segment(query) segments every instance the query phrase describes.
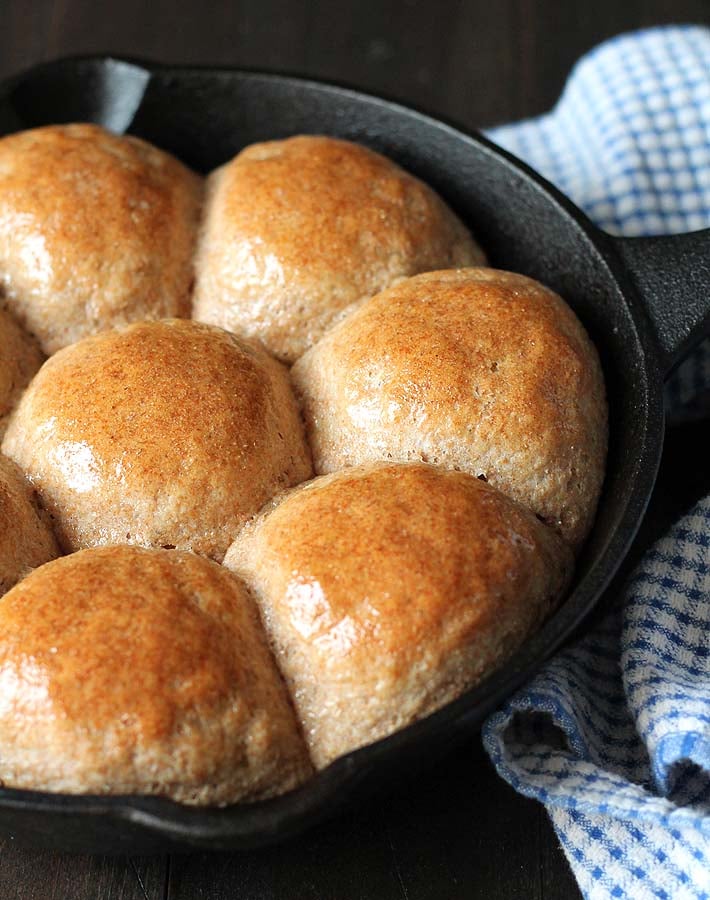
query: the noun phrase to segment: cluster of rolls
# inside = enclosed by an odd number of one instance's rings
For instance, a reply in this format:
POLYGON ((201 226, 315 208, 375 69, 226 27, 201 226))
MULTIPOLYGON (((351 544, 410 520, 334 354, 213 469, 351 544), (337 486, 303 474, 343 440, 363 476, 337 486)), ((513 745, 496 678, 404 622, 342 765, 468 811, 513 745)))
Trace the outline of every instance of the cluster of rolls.
POLYGON ((90 124, 40 128, 0 139, 0 594, 0 785, 64 792, 160 794, 186 803, 225 804, 275 795, 293 788, 340 755, 402 728, 456 697, 505 660, 554 608, 569 582, 576 553, 590 528, 604 473, 607 423, 603 380, 596 351, 575 315, 554 292, 521 275, 492 270, 468 230, 434 191, 387 159, 361 146, 331 138, 302 136, 250 146, 204 181, 174 158, 136 138, 114 136, 90 124))

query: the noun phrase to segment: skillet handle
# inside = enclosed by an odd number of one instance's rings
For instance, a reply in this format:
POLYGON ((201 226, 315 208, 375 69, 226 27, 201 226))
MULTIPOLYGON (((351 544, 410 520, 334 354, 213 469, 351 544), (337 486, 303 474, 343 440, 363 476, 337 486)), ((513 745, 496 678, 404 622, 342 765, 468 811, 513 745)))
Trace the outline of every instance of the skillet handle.
POLYGON ((622 238, 606 235, 619 256, 639 295, 653 324, 661 353, 661 360, 666 378, 700 339, 710 333, 710 228, 686 234, 667 236, 622 238))

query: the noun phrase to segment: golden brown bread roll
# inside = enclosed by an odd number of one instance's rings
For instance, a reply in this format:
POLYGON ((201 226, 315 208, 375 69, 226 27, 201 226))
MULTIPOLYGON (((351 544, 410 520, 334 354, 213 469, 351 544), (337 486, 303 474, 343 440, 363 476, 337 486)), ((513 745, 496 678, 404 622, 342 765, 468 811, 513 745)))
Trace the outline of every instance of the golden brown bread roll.
POLYGON ((44 357, 36 341, 22 329, 8 312, 0 306, 0 440, 5 432, 8 416, 19 400, 22 393, 43 362, 44 357))
POLYGON ((116 136, 90 123, 50 126, 14 134, 0 140, 0 292, 21 323, 37 337, 48 355, 86 335, 130 321, 189 315, 193 272, 193 254, 203 191, 201 179, 168 154, 136 138, 116 136))
POLYGON ((395 278, 437 268, 481 264, 485 258, 462 223, 430 188, 383 156, 356 144, 327 137, 303 136, 251 145, 209 177, 205 217, 196 264, 196 279, 193 318, 216 324, 240 334, 259 339, 276 356, 291 363, 322 335, 344 308, 387 287, 395 278))
POLYGON ((43 566, 0 599, 0 782, 7 786, 73 793, 135 793, 164 795, 185 803, 220 804, 271 796, 294 787, 311 773, 309 760, 282 682, 270 654, 253 605, 243 585, 222 567, 187 552, 108 547, 79 552, 43 566))
POLYGON ((85 339, 57 353, 46 362, 25 393, 8 426, 2 448, 27 474, 55 519, 58 537, 67 552, 89 546, 122 543, 193 550, 219 561, 244 521, 280 490, 309 478, 312 470, 299 414, 285 368, 258 348, 221 329, 184 319, 139 323, 85 339))
POLYGON ((35 494, 19 468, 6 456, 0 455, 0 596, 7 591, 34 568, 60 555, 60 551, 55 538, 48 515, 40 508, 35 494))
POLYGON ((607 436, 607 414, 603 376, 595 348, 572 310, 553 291, 522 275, 481 268, 427 273, 401 282, 367 302, 337 326, 295 364, 292 375, 302 396, 316 473, 328 473, 347 466, 379 459, 422 460, 484 476, 490 483, 537 513, 574 547, 579 547, 591 526, 604 474, 607 436))
POLYGON ((568 581, 572 566, 571 552, 553 531, 538 521, 534 515, 493 488, 468 475, 422 464, 376 464, 350 469, 309 482, 282 498, 245 527, 226 555, 224 564, 245 579, 255 596, 300 717, 315 765, 321 768, 340 755, 401 728, 452 700, 505 660, 552 609, 568 581))

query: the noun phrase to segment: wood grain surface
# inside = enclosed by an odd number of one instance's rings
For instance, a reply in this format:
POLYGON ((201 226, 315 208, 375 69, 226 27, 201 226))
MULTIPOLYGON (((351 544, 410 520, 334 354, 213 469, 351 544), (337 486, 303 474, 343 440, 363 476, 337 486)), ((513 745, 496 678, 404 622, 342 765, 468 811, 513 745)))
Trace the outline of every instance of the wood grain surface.
MULTIPOLYGON (((324 77, 392 96, 475 128, 541 113, 553 104, 575 59, 594 44, 620 31, 671 21, 710 23, 710 7, 706 0, 598 0, 594 4, 548 0, 438 0, 350 0, 321 4, 284 0, 127 0, 109 4, 88 0, 0 0, 0 78, 55 56, 101 52, 173 62, 242 65, 324 77)), ((142 858, 70 856, 22 849, 0 835, 0 900, 332 900, 450 900, 482 898, 497 900, 572 900, 580 895, 542 807, 517 795, 496 776, 475 738, 421 778, 283 846, 247 853, 142 858)), ((710 472, 706 464, 710 425, 701 423, 669 432, 658 487, 638 550, 710 487, 710 472)))

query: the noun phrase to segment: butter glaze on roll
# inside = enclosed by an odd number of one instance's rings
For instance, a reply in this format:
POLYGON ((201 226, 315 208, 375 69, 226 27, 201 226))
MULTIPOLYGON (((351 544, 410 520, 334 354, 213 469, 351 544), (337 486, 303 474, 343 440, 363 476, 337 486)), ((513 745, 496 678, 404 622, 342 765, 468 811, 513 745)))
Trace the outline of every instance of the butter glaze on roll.
POLYGON ((317 474, 379 459, 422 460, 478 475, 539 515, 577 549, 592 525, 604 474, 607 438, 607 412, 603 377, 597 353, 578 318, 557 294, 525 276, 484 268, 426 273, 403 281, 368 301, 332 330, 294 366, 292 374, 303 404, 317 474))
POLYGON ((2 448, 24 470, 55 519, 58 537, 67 552, 86 547, 119 543, 192 550, 220 561, 242 524, 277 492, 311 477, 312 469, 300 417, 286 369, 260 349, 221 329, 187 320, 178 319, 136 324, 85 339, 51 356, 36 376, 13 415, 2 448))
POLYGON ((275 667, 253 605, 243 585, 222 567, 189 553, 110 547, 79 552, 41 567, 0 600, 0 782, 4 786, 73 793, 158 794, 191 804, 224 804, 272 796, 296 786, 311 774, 311 765, 282 682, 275 667))
POLYGON ((35 340, 22 329, 8 312, 0 307, 0 440, 4 434, 8 418, 31 379, 41 366, 45 358, 35 340))
MULTIPOLYGON (((18 467, 7 456, 0 455, 0 596, 6 592, 33 569, 60 555, 60 550, 53 532, 49 517, 39 506, 36 495, 18 467)), ((0 740, 0 756, 2 751, 0 740)))
POLYGON ((37 337, 47 355, 89 334, 132 321, 189 315, 193 278, 193 258, 204 182, 172 156, 134 137, 116 136, 92 124, 53 125, 0 138, 0 293, 23 326, 37 337))
POLYGON ((302 136, 252 145, 209 177, 205 219, 196 262, 197 273, 193 317, 259 340, 277 357, 291 363, 318 339, 347 307, 386 288, 394 279, 437 268, 482 264, 484 256, 462 223, 433 190, 388 159, 360 145, 327 137, 302 136))
POLYGON ((572 571, 572 554, 561 539, 535 516, 496 490, 469 475, 422 464, 378 464, 350 469, 317 479, 285 495, 247 525, 225 556, 225 565, 244 579, 255 597, 299 715, 314 763, 320 768, 342 754, 394 732, 451 701, 499 665, 538 627, 559 599, 572 571))

